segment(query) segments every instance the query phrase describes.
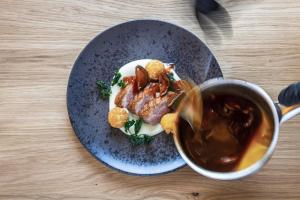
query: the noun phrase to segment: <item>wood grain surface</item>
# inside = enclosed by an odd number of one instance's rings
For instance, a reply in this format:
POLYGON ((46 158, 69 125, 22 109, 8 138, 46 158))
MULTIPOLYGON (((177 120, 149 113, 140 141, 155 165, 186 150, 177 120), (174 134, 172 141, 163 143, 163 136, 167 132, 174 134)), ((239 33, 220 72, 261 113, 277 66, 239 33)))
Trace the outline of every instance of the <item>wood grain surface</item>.
POLYGON ((219 1, 228 12, 228 16, 223 13, 217 13, 217 24, 203 24, 201 28, 193 14, 193 0, 76 0, 26 0, 22 1, 0 0, 0 199, 40 199, 44 200, 63 199, 126 199, 130 200, 145 199, 149 200, 218 199, 300 199, 300 117, 291 120, 282 126, 278 145, 270 162, 257 174, 243 180, 228 182, 211 180, 197 174, 188 167, 167 175, 156 177, 138 177, 121 174, 102 165, 89 154, 78 141, 70 125, 66 109, 66 92, 68 77, 74 61, 87 42, 100 32, 119 23, 136 19, 159 19, 179 25, 191 31, 204 41, 214 53, 220 64, 226 78, 239 78, 260 84, 275 100, 280 90, 287 85, 300 79, 300 0, 229 0, 219 1))

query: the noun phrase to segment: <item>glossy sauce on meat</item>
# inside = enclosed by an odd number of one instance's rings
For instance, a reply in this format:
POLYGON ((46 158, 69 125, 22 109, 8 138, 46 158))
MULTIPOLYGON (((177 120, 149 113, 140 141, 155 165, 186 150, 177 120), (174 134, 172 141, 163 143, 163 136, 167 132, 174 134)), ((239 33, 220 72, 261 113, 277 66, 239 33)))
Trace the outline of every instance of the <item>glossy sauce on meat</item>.
POLYGON ((135 95, 139 92, 138 89, 136 80, 136 76, 125 76, 123 79, 123 80, 126 85, 133 84, 133 95, 135 95))
MULTIPOLYGON (((141 59, 143 60, 138 60, 130 62, 119 68, 119 71, 126 86, 124 89, 120 88, 117 84, 111 87, 112 93, 109 98, 109 108, 110 110, 117 106, 119 107, 128 108, 129 118, 132 119, 137 120, 137 119, 145 117, 149 120, 149 115, 142 115, 138 115, 138 112, 142 110, 143 107, 151 101, 154 101, 155 98, 159 97, 159 88, 155 84, 160 83, 157 81, 153 81, 139 92, 137 84, 135 84, 136 80, 135 75, 136 66, 140 65, 140 66, 144 67, 152 60, 148 59, 141 59), (150 87, 150 84, 154 84, 153 87, 150 87)), ((155 124, 155 125, 144 122, 138 134, 143 134, 151 136, 161 133, 163 129, 159 123, 155 124)), ((173 74, 176 81, 181 79, 174 70, 172 71, 173 66, 170 70, 173 74)), ((128 134, 123 127, 119 129, 126 134, 128 134)), ((169 68, 170 64, 165 64, 165 68, 169 68)), ((159 103, 159 99, 154 102, 159 103)), ((157 106, 161 106, 162 104, 158 104, 157 106)), ((150 108, 152 106, 146 106, 150 108)), ((151 103, 150 105, 155 105, 151 103)), ((154 114, 159 114, 158 112, 154 114)))

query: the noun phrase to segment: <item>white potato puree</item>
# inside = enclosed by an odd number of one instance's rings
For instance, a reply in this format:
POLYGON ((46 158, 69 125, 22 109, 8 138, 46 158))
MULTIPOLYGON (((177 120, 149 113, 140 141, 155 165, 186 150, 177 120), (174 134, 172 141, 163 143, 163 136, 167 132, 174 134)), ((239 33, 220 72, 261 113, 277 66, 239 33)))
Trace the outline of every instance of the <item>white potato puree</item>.
MULTIPOLYGON (((123 77, 127 76, 131 76, 135 75, 135 67, 138 65, 145 67, 148 62, 152 60, 150 59, 142 59, 140 60, 133 61, 121 67, 119 70, 122 76, 120 79, 120 81, 123 77)), ((163 129, 159 123, 155 125, 151 125, 144 122, 143 122, 142 126, 139 132, 139 134, 143 134, 151 136, 153 136, 163 131, 163 129)), ((112 92, 109 99, 109 110, 110 110, 116 107, 115 103, 114 102, 116 95, 120 92, 120 88, 117 84, 113 86, 112 85, 111 90, 112 92)), ((129 114, 129 120, 136 119, 140 118, 134 114, 133 114, 127 110, 129 114)), ((173 69, 172 72, 174 75, 174 79, 176 80, 180 80, 180 79, 173 69)), ((120 130, 126 134, 130 134, 130 133, 126 133, 124 127, 120 128, 120 130)), ((135 132, 134 131, 133 125, 130 129, 131 134, 135 132)), ((166 64, 165 64, 165 68, 166 68, 170 65, 166 64)))

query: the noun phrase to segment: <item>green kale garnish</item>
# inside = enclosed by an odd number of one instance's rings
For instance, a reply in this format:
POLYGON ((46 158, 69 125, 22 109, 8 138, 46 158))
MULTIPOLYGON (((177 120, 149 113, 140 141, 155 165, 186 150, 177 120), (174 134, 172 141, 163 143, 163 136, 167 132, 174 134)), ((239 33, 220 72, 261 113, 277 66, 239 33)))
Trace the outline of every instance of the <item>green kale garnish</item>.
POLYGON ((105 99, 106 99, 110 96, 111 92, 111 88, 104 82, 100 80, 98 80, 97 79, 96 84, 99 90, 99 94, 100 98, 105 99))
POLYGON ((137 146, 143 144, 148 144, 154 139, 153 136, 144 135, 144 134, 139 135, 135 134, 131 134, 133 135, 129 135, 128 138, 131 143, 135 146, 137 146))
POLYGON ((169 84, 168 91, 170 91, 174 92, 175 90, 173 86, 173 83, 172 82, 169 84))
POLYGON ((142 121, 143 122, 141 118, 140 118, 137 120, 136 121, 134 125, 134 128, 135 134, 139 134, 138 133, 140 130, 142 125, 142 121))
POLYGON ((128 132, 130 127, 134 125, 135 124, 135 120, 129 120, 131 121, 127 121, 124 126, 125 130, 125 132, 128 132))
POLYGON ((141 118, 137 120, 130 120, 126 122, 124 128, 125 126, 125 132, 127 132, 129 131, 130 135, 128 135, 128 138, 131 143, 135 146, 143 144, 149 144, 154 138, 151 136, 150 136, 143 134, 138 134, 138 133, 140 130, 143 122, 141 118), (128 129, 134 125, 134 133, 130 133, 130 130, 128 129))
POLYGON ((174 91, 173 83, 177 80, 174 79, 174 75, 171 71, 170 73, 167 73, 167 76, 170 81, 170 82, 169 86, 168 91, 174 91))
POLYGON ((122 80, 120 80, 117 84, 118 86, 122 88, 122 89, 126 87, 126 85, 124 81, 122 80))
POLYGON ((153 141, 154 137, 152 136, 144 135, 144 141, 147 145, 148 144, 153 141))
POLYGON ((175 81, 174 75, 171 71, 170 73, 167 73, 167 75, 169 79, 171 82, 175 81))
POLYGON ((118 82, 121 77, 121 73, 118 71, 116 71, 112 80, 111 85, 113 86, 118 83, 118 82))
POLYGON ((120 81, 120 79, 122 76, 120 72, 118 71, 116 71, 112 80, 111 84, 113 87, 116 83, 119 87, 124 88, 125 88, 126 84, 125 83, 122 79, 120 81))

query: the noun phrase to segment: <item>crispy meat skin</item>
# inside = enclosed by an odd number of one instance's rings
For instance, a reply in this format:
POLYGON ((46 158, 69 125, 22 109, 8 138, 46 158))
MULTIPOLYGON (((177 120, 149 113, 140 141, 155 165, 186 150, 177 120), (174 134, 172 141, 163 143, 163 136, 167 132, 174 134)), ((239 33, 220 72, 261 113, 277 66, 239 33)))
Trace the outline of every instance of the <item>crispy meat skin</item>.
POLYGON ((133 83, 129 83, 131 84, 128 84, 125 88, 120 90, 120 91, 117 95, 115 99, 115 104, 119 107, 123 108, 127 108, 130 102, 134 97, 133 92, 133 83))
POLYGON ((146 104, 144 106, 138 114, 141 118, 142 117, 145 122, 153 125, 159 123, 163 115, 171 111, 170 110, 168 107, 168 104, 175 98, 176 94, 177 93, 172 92, 168 92, 165 96, 161 97, 157 97, 153 99, 146 104))
MULTIPOLYGON (((163 115, 171 111, 168 105, 175 97, 178 93, 167 91, 166 95, 161 96, 157 95, 160 93, 160 83, 156 83, 158 82, 148 84, 144 89, 136 94, 134 90, 135 77, 124 77, 123 80, 125 80, 127 84, 125 88, 120 90, 115 99, 115 103, 118 107, 126 108, 131 112, 137 115, 142 118, 145 122, 153 125, 159 123, 163 115)), ((178 87, 176 92, 180 91, 182 88, 178 87)), ((176 85, 177 86, 178 82, 176 85)))
POLYGON ((159 92, 159 87, 158 83, 150 83, 147 87, 136 95, 134 97, 129 104, 128 108, 130 111, 131 112, 135 114, 138 114, 140 110, 144 107, 144 105, 150 101, 155 98, 157 92, 159 92))

